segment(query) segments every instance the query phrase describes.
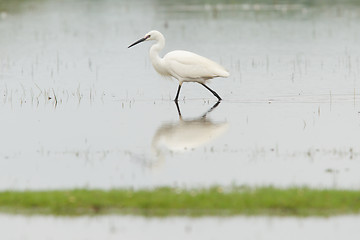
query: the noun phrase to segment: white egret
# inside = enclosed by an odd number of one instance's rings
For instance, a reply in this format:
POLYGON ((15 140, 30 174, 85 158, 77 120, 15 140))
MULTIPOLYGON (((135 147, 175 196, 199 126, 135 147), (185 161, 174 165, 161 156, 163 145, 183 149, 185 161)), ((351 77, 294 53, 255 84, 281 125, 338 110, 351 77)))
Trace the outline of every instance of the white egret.
POLYGON ((164 76, 171 76, 177 79, 179 82, 177 93, 174 101, 177 102, 182 84, 185 82, 196 82, 202 85, 218 98, 219 101, 223 99, 213 90, 207 86, 205 84, 207 80, 217 77, 229 77, 229 72, 225 68, 209 59, 188 51, 178 50, 167 53, 162 59, 159 55, 159 52, 165 47, 165 37, 158 31, 152 30, 139 40, 129 46, 128 48, 144 41, 155 40, 156 42, 150 49, 150 58, 153 66, 158 73, 164 76))

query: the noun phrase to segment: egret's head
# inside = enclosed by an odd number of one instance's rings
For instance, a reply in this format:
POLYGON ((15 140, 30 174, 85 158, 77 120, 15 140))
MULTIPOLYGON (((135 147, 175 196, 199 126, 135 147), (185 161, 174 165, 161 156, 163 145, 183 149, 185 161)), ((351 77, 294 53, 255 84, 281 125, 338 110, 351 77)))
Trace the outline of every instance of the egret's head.
POLYGON ((145 36, 132 44, 127 48, 129 48, 135 45, 144 41, 153 40, 157 40, 162 37, 163 37, 161 33, 159 31, 153 30, 145 34, 145 36))
POLYGON ((145 35, 146 40, 155 40, 159 39, 162 35, 159 31, 153 30, 149 32, 145 35))

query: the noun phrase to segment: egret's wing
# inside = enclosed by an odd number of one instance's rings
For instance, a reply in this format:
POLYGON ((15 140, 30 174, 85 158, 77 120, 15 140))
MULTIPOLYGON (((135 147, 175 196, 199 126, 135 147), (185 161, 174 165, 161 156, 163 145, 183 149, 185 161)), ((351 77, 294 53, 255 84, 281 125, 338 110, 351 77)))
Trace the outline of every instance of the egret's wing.
POLYGON ((164 59, 169 68, 169 72, 184 79, 208 79, 221 76, 222 77, 226 77, 230 74, 220 65, 206 58, 191 52, 177 50, 179 51, 174 51, 169 53, 164 56, 164 59))

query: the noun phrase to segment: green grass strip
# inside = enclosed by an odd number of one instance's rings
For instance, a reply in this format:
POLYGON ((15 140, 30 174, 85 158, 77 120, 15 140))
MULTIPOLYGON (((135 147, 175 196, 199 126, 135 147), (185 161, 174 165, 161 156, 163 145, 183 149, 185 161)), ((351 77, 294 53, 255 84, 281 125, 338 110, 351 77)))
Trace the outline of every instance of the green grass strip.
POLYGON ((88 190, 84 189, 45 191, 10 191, 0 192, 0 211, 10 213, 48 214, 61 215, 107 214, 112 213, 144 215, 149 216, 188 215, 194 216, 213 215, 236 215, 240 214, 251 215, 282 215, 305 216, 325 216, 341 214, 359 213, 360 207, 360 191, 350 190, 320 190, 305 188, 296 188, 280 189, 272 187, 253 188, 245 187, 233 187, 224 190, 220 187, 213 187, 208 189, 190 189, 158 188, 150 190, 88 190))

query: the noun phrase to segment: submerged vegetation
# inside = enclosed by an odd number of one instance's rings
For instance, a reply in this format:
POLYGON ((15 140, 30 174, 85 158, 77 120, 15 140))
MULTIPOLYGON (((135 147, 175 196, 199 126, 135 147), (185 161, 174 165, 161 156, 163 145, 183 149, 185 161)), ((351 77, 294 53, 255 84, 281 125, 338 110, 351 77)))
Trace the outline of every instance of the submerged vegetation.
POLYGON ((225 216, 241 214, 246 215, 282 215, 305 216, 326 216, 342 214, 358 213, 360 209, 360 191, 354 190, 340 190, 326 189, 320 190, 305 188, 295 188, 282 189, 271 187, 252 188, 246 187, 232 187, 228 189, 217 187, 206 189, 198 189, 158 188, 150 190, 130 190, 122 189, 105 191, 101 190, 89 190, 85 189, 40 191, 10 191, 0 192, 0 211, 10 213, 46 214, 63 215, 106 214, 112 213, 154 216, 185 215, 195 216, 212 215, 225 216))

